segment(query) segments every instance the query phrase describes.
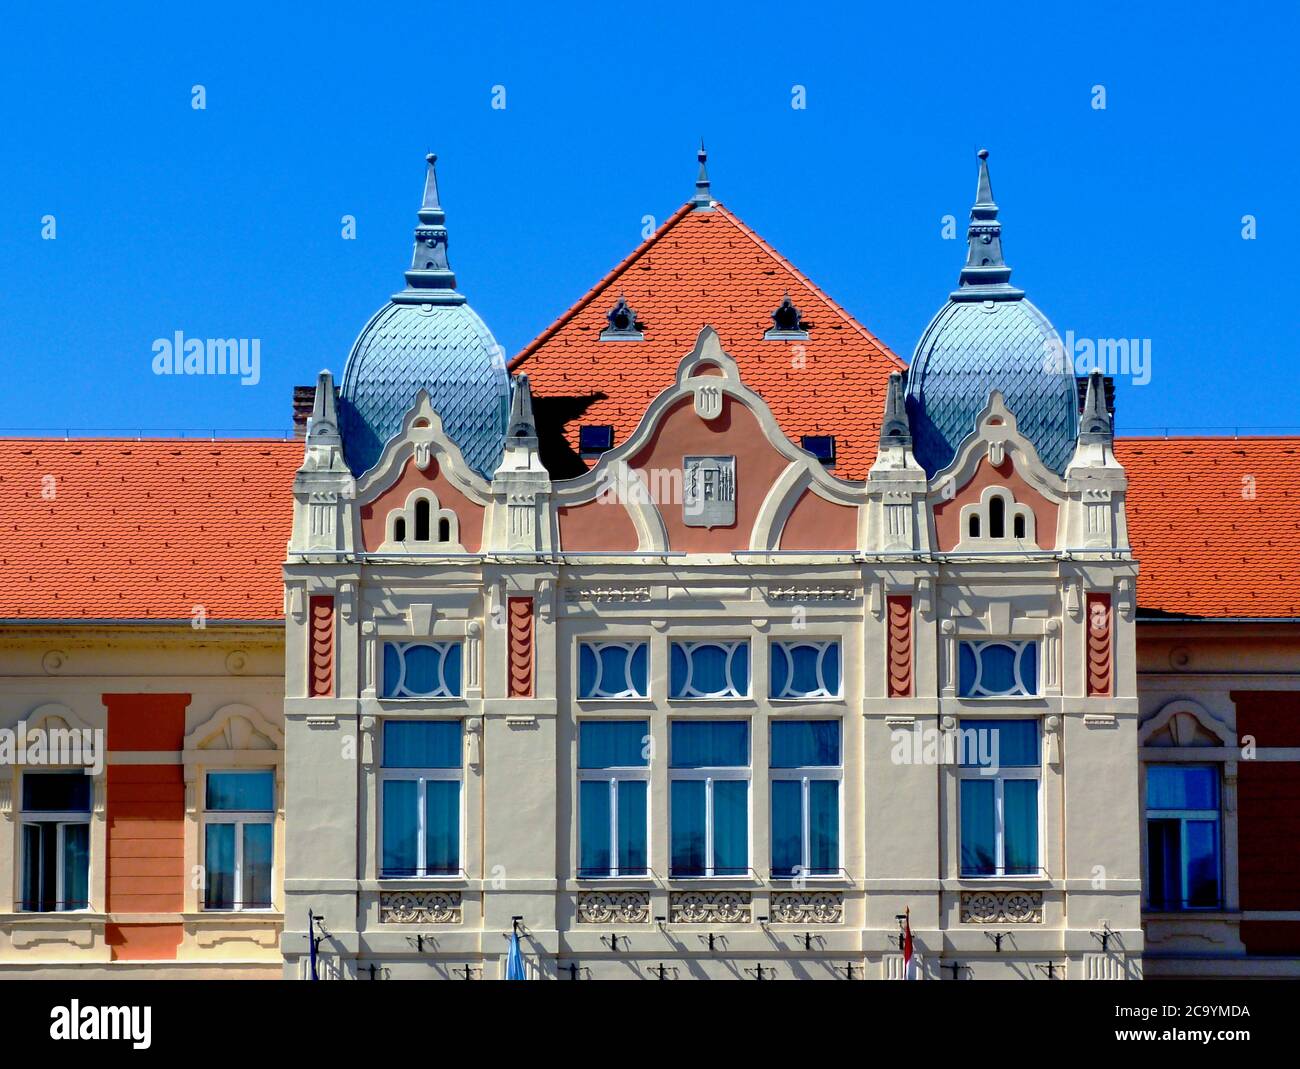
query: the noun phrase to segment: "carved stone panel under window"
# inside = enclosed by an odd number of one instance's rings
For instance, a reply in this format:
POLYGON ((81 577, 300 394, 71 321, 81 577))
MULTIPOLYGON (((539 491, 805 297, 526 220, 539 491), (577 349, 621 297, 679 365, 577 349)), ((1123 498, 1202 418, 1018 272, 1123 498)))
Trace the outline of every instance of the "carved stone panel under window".
POLYGON ((961 891, 960 923, 991 924, 1043 924, 1043 897, 1041 891, 1017 890, 961 891))
POLYGON ((442 924, 459 924, 462 920, 462 897, 460 891, 403 891, 399 892, 382 892, 380 898, 380 923, 411 924, 427 923, 442 924))
POLYGON ((771 918, 774 923, 808 924, 837 924, 843 922, 843 894, 836 892, 823 891, 819 892, 778 892, 771 895, 771 918))
POLYGON ((577 921, 581 924, 634 924, 647 923, 650 919, 650 901, 648 891, 594 891, 579 893, 577 905, 577 921))
POLYGON ((683 459, 684 482, 683 489, 683 510, 684 522, 687 526, 711 528, 733 526, 735 522, 736 460, 735 456, 688 456, 683 459))
POLYGON ((670 923, 729 924, 750 923, 752 898, 750 892, 728 891, 682 891, 670 893, 670 923))

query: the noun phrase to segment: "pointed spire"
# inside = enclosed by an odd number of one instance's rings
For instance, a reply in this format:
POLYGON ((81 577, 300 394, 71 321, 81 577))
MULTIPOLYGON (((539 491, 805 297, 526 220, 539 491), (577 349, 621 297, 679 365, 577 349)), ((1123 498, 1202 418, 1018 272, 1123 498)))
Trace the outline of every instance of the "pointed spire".
POLYGON ((537 435, 533 413, 529 380, 526 374, 521 373, 513 376, 514 388, 512 392, 511 406, 507 436, 509 444, 521 444, 530 443, 535 446, 537 435))
POLYGON ((885 410, 880 433, 880 444, 881 448, 893 446, 911 448, 912 438, 903 393, 902 372, 892 372, 889 377, 886 394, 885 410))
POLYGON ((1109 442, 1113 436, 1113 423, 1106 404, 1105 378, 1100 370, 1093 370, 1088 377, 1084 406, 1080 419, 1079 442, 1086 444, 1101 442, 1109 442))
POLYGON ((989 154, 987 148, 978 151, 979 165, 976 201, 972 208, 968 230, 968 256, 966 264, 961 271, 958 290, 951 295, 954 300, 1017 300, 1024 296, 1024 292, 1010 285, 1011 268, 1004 263, 1001 242, 1001 225, 998 219, 998 207, 993 199, 987 161, 989 154))
POLYGON ((707 171, 707 152, 702 138, 697 155, 699 169, 695 185, 696 190, 691 202, 696 210, 712 210, 714 203, 711 193, 710 181, 707 171))
POLYGON ((318 437, 330 435, 337 436, 339 423, 338 421, 336 393, 331 373, 327 368, 319 372, 312 410, 310 432, 313 437, 318 437))
POLYGON ((465 299, 455 288, 456 281, 448 260, 448 233, 445 223, 446 217, 440 203, 436 172, 436 155, 431 153, 426 156, 427 167, 423 201, 418 214, 419 223, 414 232, 414 244, 411 265, 405 274, 407 288, 393 298, 397 303, 446 304, 464 303, 465 299))

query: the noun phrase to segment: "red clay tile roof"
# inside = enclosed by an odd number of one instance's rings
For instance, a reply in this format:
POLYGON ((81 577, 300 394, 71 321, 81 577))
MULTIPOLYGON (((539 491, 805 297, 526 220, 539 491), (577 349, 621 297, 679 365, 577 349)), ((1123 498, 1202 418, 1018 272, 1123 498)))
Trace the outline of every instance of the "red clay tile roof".
POLYGON ((280 619, 283 605, 281 571, 292 520, 292 479, 304 453, 301 440, 112 440, 0 439, 0 619, 187 619, 200 604, 209 620, 280 619), (47 476, 52 477, 54 496, 49 500, 47 476))
POLYGON ((528 372, 540 423, 563 420, 570 464, 556 475, 574 475, 579 424, 613 424, 616 444, 633 432, 652 398, 671 385, 677 364, 691 349, 701 328, 708 324, 718 332, 724 349, 739 362, 742 381, 764 397, 787 436, 797 444, 803 434, 834 434, 837 448, 836 476, 849 479, 864 479, 875 456, 888 372, 905 366, 896 355, 721 204, 710 211, 694 211, 688 202, 511 362, 512 369, 528 372), (763 340, 774 312, 787 291, 810 327, 807 341, 763 340), (599 341, 606 315, 622 294, 644 325, 643 341, 599 341))
POLYGON ((1127 515, 1131 542, 1139 565, 1138 609, 1186 616, 1300 618, 1300 437, 1205 438, 1134 438, 1116 440, 1116 455, 1128 474, 1127 515))

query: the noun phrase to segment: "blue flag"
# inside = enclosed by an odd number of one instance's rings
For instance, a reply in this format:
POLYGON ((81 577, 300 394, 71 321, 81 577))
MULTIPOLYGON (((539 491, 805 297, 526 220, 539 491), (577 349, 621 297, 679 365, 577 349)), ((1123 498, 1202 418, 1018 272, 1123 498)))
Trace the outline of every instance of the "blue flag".
POLYGON ((526 980, 518 930, 511 933, 506 965, 505 980, 526 980))

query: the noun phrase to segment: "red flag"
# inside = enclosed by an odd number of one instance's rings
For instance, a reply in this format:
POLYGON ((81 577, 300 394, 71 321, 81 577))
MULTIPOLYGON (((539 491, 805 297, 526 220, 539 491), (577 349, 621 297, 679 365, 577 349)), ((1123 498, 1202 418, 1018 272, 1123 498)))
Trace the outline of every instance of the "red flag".
POLYGON ((904 918, 903 949, 903 959, 902 980, 915 980, 920 979, 918 964, 914 956, 913 937, 910 925, 910 907, 906 907, 904 918))

